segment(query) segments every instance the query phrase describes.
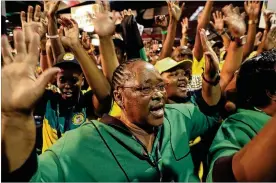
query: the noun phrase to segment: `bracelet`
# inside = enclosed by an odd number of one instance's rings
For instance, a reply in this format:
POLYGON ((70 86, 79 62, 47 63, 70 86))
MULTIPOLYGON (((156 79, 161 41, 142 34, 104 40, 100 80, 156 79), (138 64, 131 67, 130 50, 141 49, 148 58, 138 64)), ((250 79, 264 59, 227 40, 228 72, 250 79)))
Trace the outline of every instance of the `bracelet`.
POLYGON ((59 38, 59 37, 58 33, 57 35, 48 35, 46 32, 46 37, 50 39, 54 39, 59 38))
POLYGON ((161 30, 161 34, 164 35, 168 34, 167 33, 167 30, 163 31, 164 30, 161 30))
POLYGON ((248 23, 249 25, 256 24, 258 23, 258 19, 254 20, 249 20, 248 23))
POLYGON ((209 84, 213 86, 215 86, 219 83, 220 79, 220 75, 218 73, 215 80, 216 81, 208 81, 204 76, 204 72, 202 75, 203 80, 209 84))

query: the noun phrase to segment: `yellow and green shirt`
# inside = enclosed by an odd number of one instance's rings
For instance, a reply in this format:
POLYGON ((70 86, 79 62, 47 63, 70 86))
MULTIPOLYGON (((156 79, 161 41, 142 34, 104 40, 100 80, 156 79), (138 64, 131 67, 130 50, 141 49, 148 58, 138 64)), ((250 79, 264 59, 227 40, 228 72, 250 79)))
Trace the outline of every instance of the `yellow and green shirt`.
POLYGON ((43 117, 43 122, 42 135, 43 143, 42 152, 43 152, 53 145, 65 132, 73 129, 77 128, 87 120, 87 116, 93 116, 94 111, 92 101, 92 95, 93 95, 92 91, 80 95, 79 102, 75 106, 69 107, 64 104, 60 94, 51 90, 46 90, 42 98, 36 107, 35 111, 35 115, 43 117))

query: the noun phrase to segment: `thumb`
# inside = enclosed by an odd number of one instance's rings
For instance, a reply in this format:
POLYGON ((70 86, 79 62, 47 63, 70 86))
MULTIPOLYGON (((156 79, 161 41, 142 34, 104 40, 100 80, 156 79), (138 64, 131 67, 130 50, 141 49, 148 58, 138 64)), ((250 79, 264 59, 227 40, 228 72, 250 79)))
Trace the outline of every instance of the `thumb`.
POLYGON ((40 96, 42 92, 43 93, 45 89, 45 88, 47 85, 55 75, 59 72, 61 72, 61 69, 56 67, 54 67, 49 69, 48 69, 41 74, 35 82, 35 90, 33 90, 37 92, 36 96, 40 96))

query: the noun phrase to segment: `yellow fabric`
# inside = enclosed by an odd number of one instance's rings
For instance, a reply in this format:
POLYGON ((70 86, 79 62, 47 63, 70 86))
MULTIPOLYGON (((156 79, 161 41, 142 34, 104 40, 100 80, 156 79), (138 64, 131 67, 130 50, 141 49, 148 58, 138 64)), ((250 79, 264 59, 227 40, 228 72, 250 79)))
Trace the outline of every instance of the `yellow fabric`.
POLYGON ((203 71, 202 67, 203 69, 205 66, 205 59, 203 56, 199 62, 193 55, 193 59, 192 72, 193 75, 202 75, 203 71))
POLYGON ((42 131, 43 137, 43 142, 42 153, 48 149, 58 140, 57 131, 50 126, 48 120, 44 118, 43 123, 43 133, 42 131))
POLYGON ((246 59, 246 60, 249 59, 253 58, 253 57, 257 56, 257 51, 253 51, 246 59))
POLYGON ((84 94, 89 91, 91 90, 90 86, 87 90, 82 90, 83 95, 84 94))
POLYGON ((113 102, 113 104, 111 110, 109 114, 110 116, 117 117, 121 116, 121 110, 119 106, 118 106, 116 102, 113 102))

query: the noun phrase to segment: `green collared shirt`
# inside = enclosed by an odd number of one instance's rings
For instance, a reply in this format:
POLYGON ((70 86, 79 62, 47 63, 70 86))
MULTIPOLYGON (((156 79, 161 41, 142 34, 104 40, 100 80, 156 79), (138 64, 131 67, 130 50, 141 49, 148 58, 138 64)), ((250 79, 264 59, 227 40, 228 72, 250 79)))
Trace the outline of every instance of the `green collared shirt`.
POLYGON ((260 111, 252 110, 238 109, 237 113, 234 114, 227 118, 222 124, 216 135, 209 151, 209 155, 208 159, 210 164, 210 167, 207 179, 207 181, 212 182, 213 180, 213 167, 216 160, 222 157, 232 156, 240 150, 254 138, 270 119, 271 117, 264 113, 260 111))
POLYGON ((139 143, 126 127, 120 121, 113 118, 110 122, 103 120, 103 122, 95 121, 88 122, 76 129, 68 132, 55 144, 48 150, 39 156, 37 172, 31 180, 36 182, 40 181, 61 182, 69 181, 74 182, 92 182, 96 181, 105 182, 109 182, 140 181, 144 182, 155 181, 199 181, 198 176, 194 172, 194 166, 190 152, 189 141, 190 140, 207 132, 211 127, 217 123, 217 118, 204 115, 197 107, 191 104, 171 104, 165 106, 165 115, 163 125, 158 128, 152 151, 148 153, 140 142, 139 143))

